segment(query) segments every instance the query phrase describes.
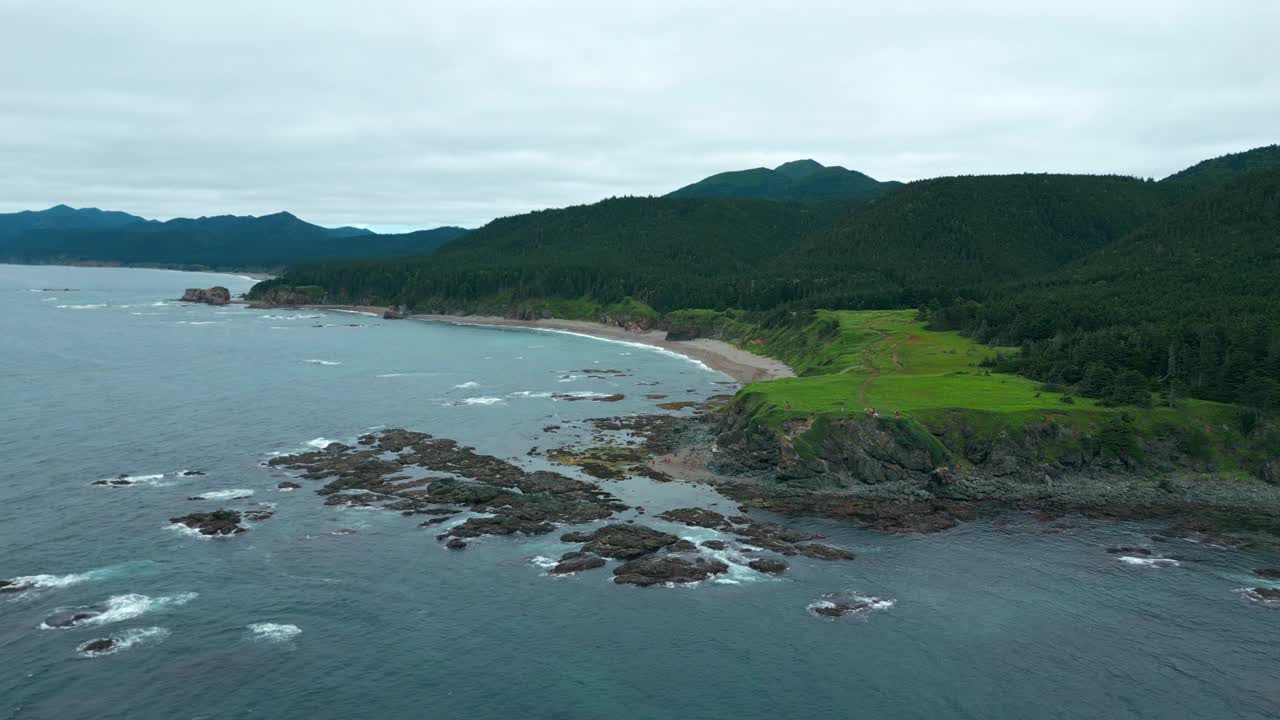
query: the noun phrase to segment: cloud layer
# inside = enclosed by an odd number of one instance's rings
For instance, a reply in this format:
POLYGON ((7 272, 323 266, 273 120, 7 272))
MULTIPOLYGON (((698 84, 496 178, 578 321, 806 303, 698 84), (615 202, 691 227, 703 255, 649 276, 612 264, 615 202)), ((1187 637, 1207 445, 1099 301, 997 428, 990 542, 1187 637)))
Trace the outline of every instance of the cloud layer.
POLYGON ((624 194, 661 194, 711 173, 810 157, 888 179, 1024 171, 1111 172, 1160 177, 1209 156, 1276 142, 1280 102, 1280 3, 1175 1, 1114 3, 918 2, 903 10, 876 3, 657 2, 635 3, 458 3, 313 0, 289 3, 123 0, 101 3, 0 0, 0 212, 66 204, 116 208, 158 218, 222 213, 263 214, 285 209, 317 223, 387 226, 478 225, 494 217, 624 194))

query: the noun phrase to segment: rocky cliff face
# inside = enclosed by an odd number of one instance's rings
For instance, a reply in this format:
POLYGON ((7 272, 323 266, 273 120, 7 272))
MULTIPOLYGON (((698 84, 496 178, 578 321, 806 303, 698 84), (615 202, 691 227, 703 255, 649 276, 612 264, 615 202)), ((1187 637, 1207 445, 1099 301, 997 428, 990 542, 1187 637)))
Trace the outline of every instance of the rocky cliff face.
POLYGON ((1270 483, 1277 472, 1274 461, 1259 468, 1256 478, 1217 472, 1204 461, 1181 452, 1177 436, 1145 437, 1124 434, 1123 428, 1101 427, 1086 433, 1049 418, 1015 430, 980 431, 966 412, 949 413, 926 426, 906 419, 860 417, 788 421, 779 428, 752 422, 750 408, 732 403, 713 420, 717 449, 713 469, 723 474, 751 478, 759 490, 793 496, 827 491, 900 500, 988 501, 1045 507, 1160 510, 1198 506, 1246 511, 1280 512, 1280 487, 1270 483))
POLYGON ((225 305, 229 303, 231 299, 230 291, 226 288, 221 286, 216 286, 209 288, 187 288, 180 299, 181 301, 203 303, 214 305, 225 305))

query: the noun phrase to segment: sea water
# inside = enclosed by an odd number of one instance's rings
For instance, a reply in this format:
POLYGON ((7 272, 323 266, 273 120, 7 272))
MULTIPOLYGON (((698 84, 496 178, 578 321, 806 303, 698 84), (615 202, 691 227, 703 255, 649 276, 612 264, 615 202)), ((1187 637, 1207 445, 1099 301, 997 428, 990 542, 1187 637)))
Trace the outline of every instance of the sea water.
MULTIPOLYGON (((0 578, 23 578, 33 589, 0 595, 0 718, 849 718, 1263 718, 1280 716, 1280 610, 1251 601, 1241 589, 1266 584, 1248 570, 1280 563, 1275 552, 1149 541, 1154 525, 1073 520, 1063 530, 1021 515, 929 535, 887 535, 824 519, 784 519, 860 554, 851 563, 789 557, 790 569, 778 578, 753 572, 731 550, 716 554, 733 568, 716 580, 678 588, 614 586, 607 567, 562 578, 545 574, 550 560, 575 547, 550 536, 478 539, 462 552, 446 550, 418 521, 384 510, 325 506, 310 480, 291 493, 275 487, 290 474, 263 465, 274 454, 302 451, 385 427, 404 427, 451 438, 532 469, 553 467, 528 450, 584 442, 583 418, 657 411, 646 393, 695 400, 732 389, 726 377, 669 353, 560 333, 398 321, 342 312, 261 310, 176 303, 184 288, 220 284, 241 293, 253 282, 238 276, 132 269, 0 266, 0 578), (275 510, 240 536, 212 539, 173 529, 169 517, 220 507, 275 510), (851 596, 869 602, 864 612, 833 620, 812 612, 823 603, 851 596), (69 629, 43 624, 57 612, 82 606, 102 613, 69 629), (1148 545, 1152 558, 1105 553, 1110 545, 1148 545), (566 393, 627 396, 617 403, 556 399, 566 393), (109 654, 79 652, 90 639, 115 638, 109 654), (133 482, 121 488, 92 484, 122 475, 133 482), (583 369, 620 369, 626 374, 583 373, 583 369)), ((638 480, 601 483, 624 501, 649 509, 641 521, 701 542, 719 534, 652 519, 663 508, 697 505, 731 513, 736 506, 703 486, 638 480)))

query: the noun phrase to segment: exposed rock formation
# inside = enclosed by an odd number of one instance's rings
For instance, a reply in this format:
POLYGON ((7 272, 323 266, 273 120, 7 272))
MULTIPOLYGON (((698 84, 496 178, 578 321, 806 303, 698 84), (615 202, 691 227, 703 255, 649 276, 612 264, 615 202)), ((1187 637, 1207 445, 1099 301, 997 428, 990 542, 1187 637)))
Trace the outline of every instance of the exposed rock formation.
POLYGON ((213 536, 225 536, 243 533, 246 529, 239 524, 241 520, 241 513, 231 510, 221 509, 212 512, 204 513, 193 513, 183 516, 170 518, 171 523, 179 524, 196 530, 204 535, 213 536))
POLYGON ((215 286, 208 288, 190 288, 186 289, 183 295, 179 300, 186 302, 204 303, 214 305, 225 305, 229 303, 231 299, 230 291, 226 288, 221 286, 215 286))

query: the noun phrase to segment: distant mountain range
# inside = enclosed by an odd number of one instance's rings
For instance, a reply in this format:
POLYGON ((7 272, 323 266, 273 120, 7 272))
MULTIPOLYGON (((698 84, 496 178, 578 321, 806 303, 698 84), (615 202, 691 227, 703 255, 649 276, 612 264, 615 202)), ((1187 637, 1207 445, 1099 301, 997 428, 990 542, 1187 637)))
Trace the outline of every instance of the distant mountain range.
POLYGON ((176 219, 164 222, 149 220, 123 212, 59 205, 45 210, 0 214, 0 261, 125 264, 234 269, 272 269, 295 263, 348 258, 410 255, 429 252, 467 232, 464 228, 446 227, 401 234, 378 234, 356 227, 325 228, 306 222, 287 212, 263 216, 223 216, 176 219))
POLYGON ((880 182, 862 173, 837 166, 825 166, 811 159, 787 162, 774 169, 758 168, 720 173, 679 189, 666 196, 676 198, 755 198, 777 200, 816 201, 877 196, 903 184, 895 181, 880 182))

